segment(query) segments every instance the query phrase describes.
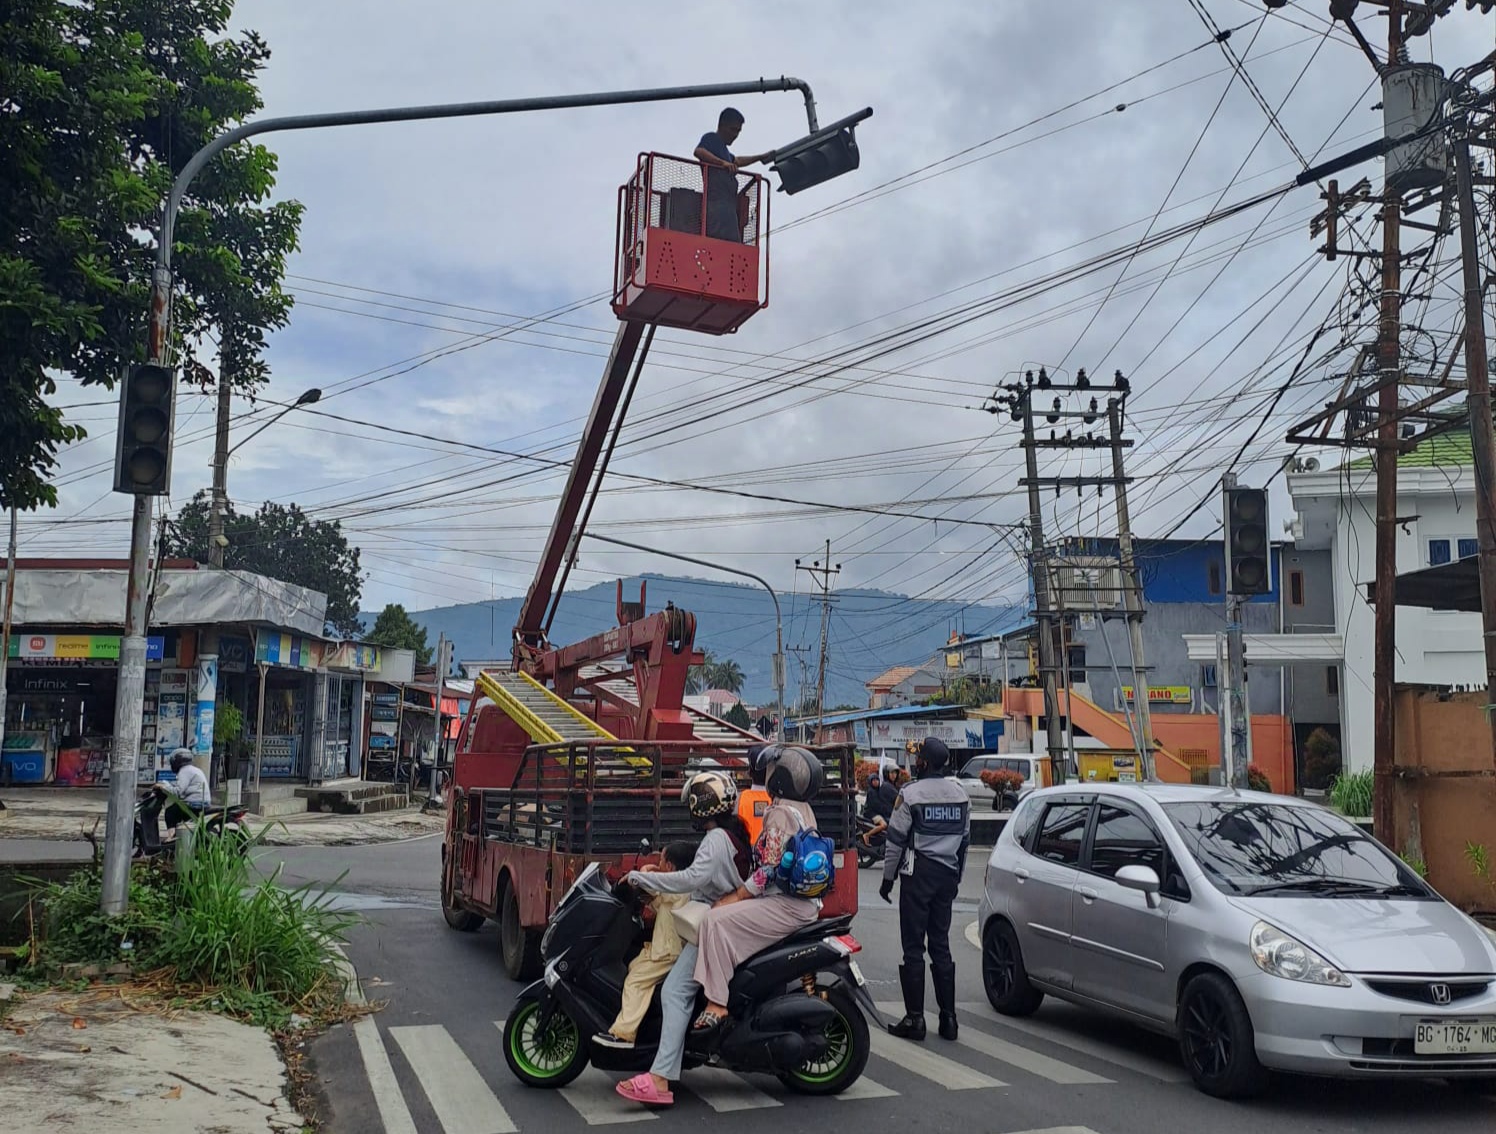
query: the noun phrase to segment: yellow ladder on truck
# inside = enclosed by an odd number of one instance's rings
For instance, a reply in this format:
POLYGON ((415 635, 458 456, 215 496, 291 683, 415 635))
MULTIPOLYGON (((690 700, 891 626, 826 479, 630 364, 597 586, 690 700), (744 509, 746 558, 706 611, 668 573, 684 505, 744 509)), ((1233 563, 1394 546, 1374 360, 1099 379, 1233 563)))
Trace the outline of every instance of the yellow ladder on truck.
MULTIPOLYGON (((586 715, 527 674, 519 672, 484 671, 474 680, 478 690, 525 730, 534 744, 551 744, 595 740, 614 741, 618 739, 586 715)), ((625 756, 628 763, 647 768, 651 763, 643 756, 625 756)), ((630 749, 620 748, 617 752, 628 753, 630 749)))

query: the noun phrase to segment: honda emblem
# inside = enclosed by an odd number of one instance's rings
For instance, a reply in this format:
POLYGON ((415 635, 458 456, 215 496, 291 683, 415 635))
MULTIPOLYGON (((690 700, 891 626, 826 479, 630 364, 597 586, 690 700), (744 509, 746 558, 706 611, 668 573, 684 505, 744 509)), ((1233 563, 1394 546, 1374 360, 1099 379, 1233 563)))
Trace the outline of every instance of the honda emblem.
POLYGON ((1432 983, 1429 987, 1432 1002, 1437 1005, 1446 1005, 1452 1002, 1452 992, 1450 986, 1444 983, 1432 983))

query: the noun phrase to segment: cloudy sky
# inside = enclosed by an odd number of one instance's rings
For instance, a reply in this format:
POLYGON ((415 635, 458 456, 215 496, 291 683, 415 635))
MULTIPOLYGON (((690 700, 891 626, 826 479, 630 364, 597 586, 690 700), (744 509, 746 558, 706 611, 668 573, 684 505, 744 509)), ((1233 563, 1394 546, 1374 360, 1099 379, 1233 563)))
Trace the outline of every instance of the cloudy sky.
MULTIPOLYGON (((1162 535, 1192 511, 1253 429, 1267 423, 1236 469, 1244 483, 1266 482, 1289 452, 1283 429, 1332 395, 1331 365, 1307 370, 1274 408, 1269 401, 1328 315, 1316 358, 1356 321, 1340 298, 1348 263, 1317 260, 1307 221, 1323 205, 1310 187, 1132 258, 1118 259, 1132 244, 1289 181, 1302 164, 1371 139, 1382 124, 1371 66, 1318 0, 1266 14, 1259 0, 1074 0, 894 3, 631 6, 579 0, 565 5, 244 0, 234 22, 262 33, 274 52, 262 85, 268 115, 799 75, 813 84, 823 122, 871 105, 876 114, 860 128, 861 170, 792 198, 773 196, 772 303, 733 337, 660 333, 613 467, 619 473, 732 487, 789 501, 762 501, 614 478, 594 517, 595 530, 748 568, 791 590, 795 557, 812 558, 829 538, 845 584, 995 603, 1023 593, 1009 525, 1020 518, 1018 426, 980 410, 992 387, 1033 366, 1129 375, 1134 527, 1162 535), (1101 256, 1106 267, 1045 286, 1101 256), (1212 38, 1221 27, 1244 76, 1212 38)), ((271 340, 274 401, 320 386, 327 418, 297 411, 234 454, 229 493, 242 508, 275 499, 344 521, 368 568, 363 605, 435 606, 524 591, 562 480, 553 467, 489 451, 568 458, 617 325, 608 307, 616 192, 641 150, 688 153, 723 104, 715 100, 285 134, 265 139, 281 156, 280 191, 308 206, 289 287, 299 298, 290 326, 271 340)), ((126 500, 108 492, 113 408, 77 409, 95 436, 66 454, 56 518, 104 520, 90 525, 25 522, 23 553, 124 553, 126 500)), ((179 405, 173 503, 210 482, 212 398, 184 390, 179 405)), ((733 99, 748 118, 740 151, 771 149, 805 132, 799 96, 780 93, 733 99)), ((1459 11, 1414 45, 1414 56, 1458 67, 1491 49, 1494 20, 1459 11)), ((1107 502, 1071 496, 1044 502, 1050 533, 1111 534, 1107 502)), ((657 558, 588 548, 580 582, 672 566, 657 558)), ((1050 472, 1097 472, 1097 457, 1049 455, 1050 472)), ((1203 537, 1217 509, 1210 503, 1179 530, 1203 537)), ((1382 42, 1385 23, 1363 4, 1366 34, 1382 42)), ((61 405, 100 398, 64 384, 61 405)))

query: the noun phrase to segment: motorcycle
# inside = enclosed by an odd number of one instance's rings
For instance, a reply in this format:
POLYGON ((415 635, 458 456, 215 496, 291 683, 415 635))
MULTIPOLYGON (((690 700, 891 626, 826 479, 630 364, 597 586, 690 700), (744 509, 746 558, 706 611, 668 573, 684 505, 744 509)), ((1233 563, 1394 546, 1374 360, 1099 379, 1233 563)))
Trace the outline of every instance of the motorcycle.
MULTIPOLYGON (((161 815, 169 801, 169 794, 158 785, 154 785, 140 795, 135 805, 133 842, 135 858, 152 858, 173 849, 173 842, 161 839, 161 815)), ((195 814, 194 821, 200 822, 203 835, 207 837, 231 839, 241 854, 247 849, 252 839, 246 820, 248 812, 244 806, 225 807, 214 806, 195 814)))
MULTIPOLYGON (((741 963, 729 986, 728 1018, 712 1034, 687 1036, 684 1067, 713 1066, 739 1072, 775 1074, 790 1090, 809 1095, 835 1095, 850 1087, 862 1074, 871 1050, 866 1015, 883 1024, 853 956, 862 948, 849 932, 851 917, 818 921, 741 963)), ((649 1068, 657 1049, 661 1018, 658 988, 631 1050, 594 1045, 592 1037, 607 1030, 619 1012, 627 964, 644 939, 641 895, 625 883, 610 885, 598 863, 591 863, 577 878, 553 913, 540 945, 545 975, 520 993, 504 1024, 503 1044, 506 1061, 515 1077, 530 1087, 559 1088, 571 1082, 590 1064, 602 1070, 634 1075, 649 1068)))
POLYGON ((859 817, 856 822, 858 833, 856 841, 856 850, 859 868, 866 868, 883 862, 886 842, 886 825, 880 825, 869 819, 859 817))

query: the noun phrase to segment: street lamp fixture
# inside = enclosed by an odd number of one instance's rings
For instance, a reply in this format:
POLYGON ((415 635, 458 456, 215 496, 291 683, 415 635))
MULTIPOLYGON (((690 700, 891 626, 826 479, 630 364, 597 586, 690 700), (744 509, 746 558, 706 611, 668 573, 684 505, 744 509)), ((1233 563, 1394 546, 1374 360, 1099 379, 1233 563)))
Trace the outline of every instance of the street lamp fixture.
POLYGON ((322 392, 319 388, 310 388, 302 393, 294 402, 283 406, 280 411, 269 418, 249 434, 227 450, 226 455, 231 454, 240 447, 288 414, 294 409, 304 406, 314 404, 320 400, 322 392))

